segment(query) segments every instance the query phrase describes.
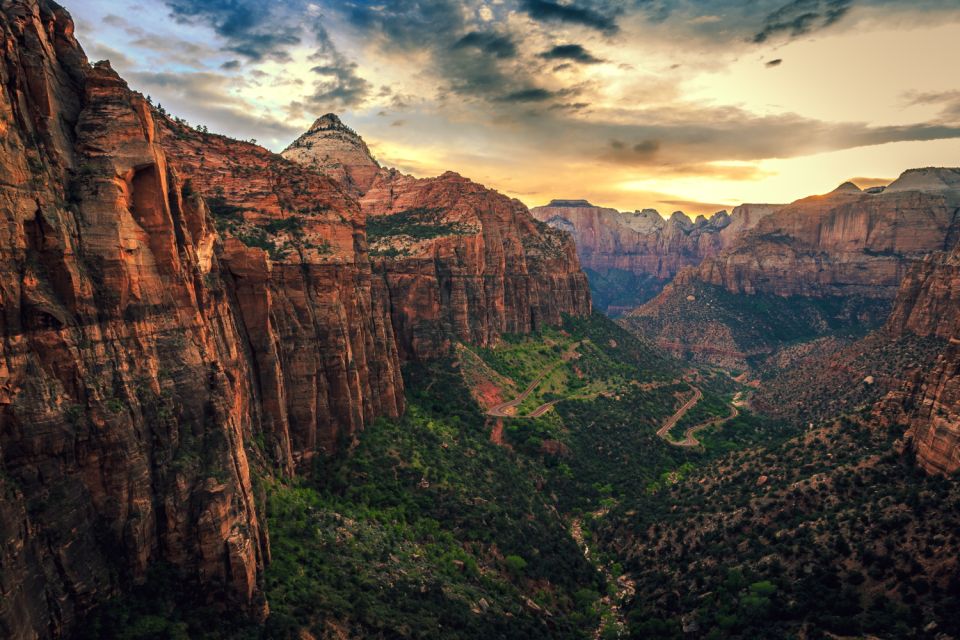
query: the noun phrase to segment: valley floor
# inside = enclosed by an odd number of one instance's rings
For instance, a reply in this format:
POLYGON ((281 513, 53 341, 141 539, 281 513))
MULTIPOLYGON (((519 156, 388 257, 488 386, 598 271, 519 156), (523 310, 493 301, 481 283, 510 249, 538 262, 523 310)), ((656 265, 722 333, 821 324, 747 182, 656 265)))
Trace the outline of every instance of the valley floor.
POLYGON ((957 636, 950 608, 960 605, 955 555, 960 545, 960 492, 954 480, 924 478, 892 451, 897 428, 877 428, 865 413, 813 427, 789 416, 771 420, 748 410, 744 398, 758 391, 722 371, 673 360, 598 314, 531 337, 509 337, 493 349, 459 346, 454 358, 428 366, 408 366, 408 412, 399 420, 380 420, 365 431, 345 456, 318 461, 312 481, 259 480, 267 505, 273 557, 267 571, 267 595, 272 610, 266 626, 223 627, 168 594, 149 601, 133 599, 102 610, 91 626, 103 638, 147 638, 149 629, 183 630, 190 638, 689 638, 761 638, 858 636, 934 638, 939 632, 957 636))

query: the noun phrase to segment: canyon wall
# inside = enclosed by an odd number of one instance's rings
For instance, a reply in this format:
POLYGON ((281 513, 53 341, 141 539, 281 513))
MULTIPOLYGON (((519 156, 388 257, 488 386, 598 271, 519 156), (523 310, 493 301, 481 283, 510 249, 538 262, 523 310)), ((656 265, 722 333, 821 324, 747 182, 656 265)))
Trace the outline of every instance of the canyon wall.
POLYGON ((863 191, 848 182, 829 194, 801 199, 761 219, 754 228, 741 235, 727 248, 696 266, 681 270, 660 295, 626 315, 625 324, 675 353, 713 364, 737 368, 748 368, 786 343, 836 332, 855 333, 866 327, 879 327, 886 319, 901 282, 917 260, 955 244, 960 233, 960 172, 954 169, 918 169, 908 171, 887 188, 863 191))
POLYGON ((856 295, 892 299, 913 260, 930 252, 950 248, 960 229, 960 180, 952 188, 932 189, 927 182, 914 179, 914 174, 925 172, 953 176, 952 169, 909 171, 883 191, 863 191, 849 182, 828 194, 801 199, 766 217, 721 254, 705 260, 697 269, 688 272, 682 277, 720 286, 733 293, 768 293, 783 296, 839 296, 856 295))
POLYGON ((364 168, 363 156, 331 167, 303 166, 251 144, 192 129, 137 95, 105 62, 90 65, 74 36, 70 15, 50 0, 10 0, 0 6, 0 211, 4 218, 0 253, 0 638, 63 638, 95 605, 145 580, 151 567, 161 563, 174 569, 186 585, 198 586, 210 603, 254 616, 267 615, 261 580, 270 554, 257 475, 310 473, 314 457, 347 447, 372 418, 399 415, 404 409, 400 359, 440 356, 458 339, 488 344, 505 332, 528 332, 567 313, 589 314, 590 298, 569 237, 536 223, 520 204, 453 175, 422 182, 364 168), (415 245, 381 233, 373 261, 368 248, 368 217, 357 198, 377 180, 382 222, 403 206, 445 211, 415 227, 431 241, 415 245))
POLYGON ((74 37, 68 14, 52 2, 4 2, 0 14, 0 213, 4 218, 0 247, 0 538, 0 636, 7 638, 58 637, 68 633, 87 609, 132 583, 143 581, 150 566, 163 560, 206 587, 209 598, 263 615, 261 571, 268 555, 267 534, 257 513, 246 444, 259 429, 258 393, 242 336, 203 201, 185 197, 182 180, 157 142, 158 129, 149 105, 127 87, 105 63, 90 68, 74 37))
POLYGON ((699 215, 694 222, 681 212, 675 212, 666 220, 652 208, 625 214, 614 209, 597 207, 584 200, 555 200, 546 206, 532 209, 534 216, 553 227, 568 232, 574 237, 579 258, 588 275, 594 305, 609 315, 616 316, 629 311, 657 295, 681 269, 698 265, 707 257, 717 254, 781 205, 742 205, 734 209, 732 214, 721 211, 708 218, 699 215))
POLYGON ((449 171, 438 177, 419 179, 391 169, 380 169, 361 138, 331 114, 325 115, 282 154, 309 167, 332 167, 331 176, 337 176, 339 167, 364 167, 377 172, 366 188, 361 180, 350 179, 360 196, 375 273, 382 279, 402 359, 428 359, 448 354, 455 340, 482 345, 493 344, 503 333, 528 333, 546 325, 561 323, 563 314, 584 315, 591 313, 589 287, 569 235, 536 221, 523 204, 449 171))
POLYGON ((915 264, 903 282, 887 327, 894 334, 908 332, 923 336, 935 336, 945 340, 944 350, 931 368, 917 375, 902 393, 892 394, 891 402, 900 421, 906 422, 908 439, 916 453, 917 463, 930 473, 954 473, 960 470, 960 244, 950 252, 934 254, 915 264))
POLYGON ((532 208, 531 212, 536 218, 553 226, 570 232, 574 237, 582 266, 597 271, 618 269, 664 281, 671 280, 683 267, 696 266, 706 257, 715 255, 728 246, 741 234, 753 227, 764 217, 782 205, 743 205, 734 209, 732 215, 722 210, 708 218, 699 215, 694 222, 681 212, 675 212, 666 220, 654 209, 639 210, 632 213, 622 213, 614 209, 597 207, 584 200, 556 200, 545 206, 532 208))

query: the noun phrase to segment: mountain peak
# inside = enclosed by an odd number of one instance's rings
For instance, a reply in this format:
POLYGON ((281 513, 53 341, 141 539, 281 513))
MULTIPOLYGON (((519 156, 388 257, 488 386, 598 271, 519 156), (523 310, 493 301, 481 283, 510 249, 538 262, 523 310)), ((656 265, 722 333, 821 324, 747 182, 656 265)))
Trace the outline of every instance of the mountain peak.
POLYGON ((935 167, 920 168, 910 169, 901 174, 899 178, 888 186, 886 190, 891 192, 912 190, 923 191, 933 191, 960 190, 960 168, 935 167))
POLYGON ((332 130, 342 130, 357 135, 354 131, 345 125, 335 113, 327 113, 316 119, 308 131, 308 132, 332 130))
POLYGON ((336 180, 356 195, 364 193, 370 188, 380 168, 363 139, 352 129, 344 124, 336 114, 328 113, 316 119, 311 127, 287 147, 281 155, 289 160, 314 168, 336 180))
POLYGON ((861 193, 862 191, 859 186, 850 181, 845 181, 830 193, 861 193))
POLYGON ((552 199, 546 207, 562 207, 566 208, 589 207, 593 207, 593 205, 588 201, 584 199, 552 199))

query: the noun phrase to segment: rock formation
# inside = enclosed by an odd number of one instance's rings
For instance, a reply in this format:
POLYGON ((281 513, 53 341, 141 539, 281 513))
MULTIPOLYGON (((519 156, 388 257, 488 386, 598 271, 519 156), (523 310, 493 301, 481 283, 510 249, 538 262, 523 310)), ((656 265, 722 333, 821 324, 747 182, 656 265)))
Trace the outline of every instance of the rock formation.
POLYGON ((848 182, 829 194, 801 199, 766 217, 716 256, 706 258, 699 266, 682 270, 660 295, 629 314, 626 323, 676 353, 689 355, 703 361, 740 368, 776 350, 788 333, 790 340, 809 338, 840 327, 865 327, 882 325, 901 282, 916 260, 955 244, 960 230, 960 191, 951 186, 957 170, 910 170, 885 190, 868 193, 848 182), (907 186, 935 185, 930 191, 917 191, 907 186))
MULTIPOLYGON (((611 273, 621 272, 634 275, 639 279, 638 296, 645 298, 654 295, 683 268, 699 265, 704 258, 715 255, 746 231, 752 228, 764 217, 777 210, 780 205, 743 205, 734 209, 732 215, 722 210, 708 219, 701 215, 693 222, 679 211, 666 220, 654 209, 639 210, 632 213, 622 213, 614 209, 594 206, 585 200, 553 200, 547 206, 532 208, 533 215, 550 226, 570 232, 574 237, 582 266, 594 274, 590 281, 599 300, 605 299, 606 290, 616 286, 616 282, 606 283, 611 273)), ((616 301, 624 304, 630 299, 616 301)))
POLYGON ((400 358, 439 355, 457 338, 487 344, 504 332, 524 332, 590 309, 589 295, 568 235, 538 225, 521 205, 452 174, 422 182, 379 170, 359 139, 334 118, 321 118, 307 135, 342 161, 303 166, 251 144, 197 131, 167 116, 134 91, 104 61, 91 66, 74 38, 70 15, 50 0, 8 0, 0 8, 0 213, 5 219, 0 250, 0 638, 66 637, 90 608, 144 580, 151 565, 166 563, 220 606, 262 617, 268 610, 261 587, 270 546, 253 482, 255 474, 309 473, 314 456, 349 443, 375 417, 404 410, 400 358), (433 239, 414 243, 381 233, 373 263, 368 250, 367 217, 355 195, 380 193, 379 219, 409 220, 417 206, 442 212, 415 228, 433 239))
POLYGON ((105 62, 91 67, 73 37, 73 24, 64 10, 49 1, 5 2, 0 10, 0 210, 5 220, 0 250, 3 319, 0 329, 0 634, 6 638, 58 637, 68 633, 86 610, 130 583, 143 580, 150 565, 162 560, 178 568, 186 578, 204 582, 210 597, 262 614, 261 571, 268 554, 267 536, 257 513, 246 446, 260 429, 255 375, 223 272, 203 202, 185 195, 182 181, 157 139, 160 134, 149 104, 130 91, 105 62))
POLYGON ((317 119, 311 127, 284 150, 282 156, 297 163, 317 169, 337 181, 354 195, 367 192, 381 168, 372 155, 367 146, 357 133, 342 123, 336 114, 329 113, 317 119))
MULTIPOLYGON (((697 269, 684 274, 683 279, 695 279, 723 287, 732 293, 817 296, 852 295, 892 299, 913 259, 950 247, 960 231, 960 187, 947 188, 941 180, 933 190, 915 190, 908 185, 922 187, 933 179, 927 174, 935 170, 911 170, 879 194, 864 192, 851 183, 846 183, 829 194, 801 199, 766 217, 721 254, 706 260, 697 269), (912 176, 918 171, 926 172, 922 182, 912 176)), ((937 170, 950 178, 956 170, 937 170)))
MULTIPOLYGON (((434 178, 418 179, 391 169, 379 169, 369 185, 348 176, 347 181, 359 193, 375 273, 382 279, 401 357, 416 359, 433 358, 449 353, 454 340, 489 346, 505 333, 529 333, 543 326, 561 322, 563 314, 584 315, 590 312, 590 291, 569 235, 537 222, 523 204, 451 172, 434 178)), ((338 177, 338 166, 355 166, 360 150, 376 166, 360 137, 340 125, 336 130, 338 144, 349 138, 343 159, 338 157, 336 148, 316 142, 311 150, 298 141, 283 153, 306 166, 332 166, 329 176, 338 177)), ((326 115, 317 122, 340 123, 336 116, 326 115)), ((317 135, 309 132, 299 140, 317 141, 317 135)))
POLYGON ((891 400, 899 416, 908 426, 908 436, 916 453, 918 464, 931 473, 954 473, 960 470, 960 244, 949 253, 936 254, 916 263, 904 280, 887 326, 893 334, 907 332, 923 336, 937 336, 945 341, 944 351, 932 368, 919 374, 902 394, 895 394, 891 400))

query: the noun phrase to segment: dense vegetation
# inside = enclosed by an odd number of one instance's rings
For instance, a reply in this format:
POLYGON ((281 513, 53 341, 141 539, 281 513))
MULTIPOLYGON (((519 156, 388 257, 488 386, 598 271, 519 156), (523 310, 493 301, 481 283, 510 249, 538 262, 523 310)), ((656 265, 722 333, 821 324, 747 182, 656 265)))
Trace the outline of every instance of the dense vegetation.
POLYGON ((892 451, 900 430, 870 427, 870 421, 854 416, 774 446, 739 450, 704 468, 694 469, 681 481, 660 489, 643 502, 620 508, 598 527, 603 540, 617 550, 636 579, 637 591, 629 618, 631 635, 646 638, 682 638, 685 630, 699 637, 783 638, 800 636, 879 634, 884 637, 932 637, 938 633, 958 634, 955 612, 960 602, 957 555, 960 538, 960 487, 955 480, 926 477, 892 451))
POLYGON ((476 232, 472 226, 458 222, 449 222, 444 219, 444 210, 440 208, 417 207, 386 215, 368 216, 366 229, 368 241, 373 244, 380 240, 401 236, 407 236, 414 239, 419 240, 451 235, 468 235, 476 232))
MULTIPOLYGON (((659 299, 663 303, 644 315, 631 315, 623 319, 625 326, 641 335, 652 336, 661 335, 699 337, 707 327, 722 327, 729 336, 729 343, 712 345, 744 353, 747 364, 760 366, 770 355, 786 345, 801 343, 823 336, 841 337, 850 340, 860 338, 879 326, 888 317, 890 301, 853 296, 813 298, 800 296, 784 297, 768 294, 742 295, 734 294, 721 287, 697 283, 680 286, 669 296, 659 299)), ((704 359, 700 353, 691 350, 681 355, 695 361, 704 359)))
POLYGON ((275 558, 268 571, 268 596, 276 618, 292 631, 304 623, 319 632, 333 625, 350 630, 350 634, 393 634, 406 637, 470 638, 483 637, 580 637, 597 622, 592 602, 603 586, 566 532, 566 527, 535 484, 535 469, 490 442, 485 422, 455 369, 448 362, 407 372, 412 384, 409 410, 400 421, 381 420, 366 430, 350 456, 318 468, 313 482, 297 486, 274 483, 269 495, 269 521, 275 558))
MULTIPOLYGON (((702 447, 671 447, 655 431, 698 387, 704 397, 672 430, 676 438, 688 427, 729 413, 733 394, 754 393, 719 370, 681 366, 599 314, 530 336, 510 336, 493 348, 460 347, 456 359, 406 368, 409 409, 402 419, 376 421, 341 456, 320 460, 308 479, 261 478, 273 551, 265 586, 272 613, 265 627, 237 620, 226 624, 214 610, 196 606, 203 596, 171 589, 175 576, 161 570, 132 595, 101 608, 89 621, 86 637, 138 640, 148 638, 295 638, 306 628, 316 637, 495 638, 589 638, 600 628, 604 638, 771 638, 869 634, 920 638, 960 632, 952 614, 960 603, 956 558, 960 540, 960 489, 955 481, 923 477, 893 451, 899 428, 877 428, 863 413, 812 430, 796 418, 774 421, 749 412, 698 434, 702 447), (485 383, 511 398, 547 373, 520 411, 522 417, 539 403, 555 402, 540 418, 490 418, 473 398, 485 383), (503 421, 502 440, 494 442, 490 432, 503 421)), ((887 354, 901 364, 921 360, 930 346, 920 341, 897 346, 893 354, 864 347, 841 362, 858 366, 887 354)), ((827 387, 811 385, 831 403, 827 387)), ((790 362, 804 363, 806 351, 790 362)))

